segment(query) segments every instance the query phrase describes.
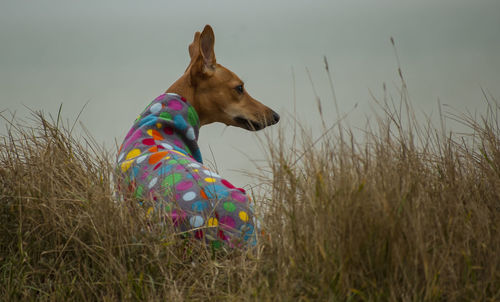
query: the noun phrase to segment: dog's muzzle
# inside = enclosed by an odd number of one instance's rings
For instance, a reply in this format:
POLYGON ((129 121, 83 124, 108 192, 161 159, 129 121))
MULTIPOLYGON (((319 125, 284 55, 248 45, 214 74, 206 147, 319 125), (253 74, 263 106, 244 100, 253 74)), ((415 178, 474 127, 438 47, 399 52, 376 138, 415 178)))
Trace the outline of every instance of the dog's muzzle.
POLYGON ((265 119, 264 121, 260 121, 260 122, 249 119, 239 116, 234 118, 234 120, 238 125, 239 126, 245 129, 252 131, 257 131, 269 126, 276 124, 280 119, 280 118, 279 114, 273 111, 272 112, 272 118, 270 119, 265 119))

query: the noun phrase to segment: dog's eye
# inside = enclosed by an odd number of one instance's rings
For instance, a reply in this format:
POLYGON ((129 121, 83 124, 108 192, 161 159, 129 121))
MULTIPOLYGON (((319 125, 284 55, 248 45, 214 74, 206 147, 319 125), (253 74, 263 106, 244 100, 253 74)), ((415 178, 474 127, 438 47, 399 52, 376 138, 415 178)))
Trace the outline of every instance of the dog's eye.
POLYGON ((235 87, 235 89, 239 94, 243 94, 244 90, 243 85, 239 85, 235 87))

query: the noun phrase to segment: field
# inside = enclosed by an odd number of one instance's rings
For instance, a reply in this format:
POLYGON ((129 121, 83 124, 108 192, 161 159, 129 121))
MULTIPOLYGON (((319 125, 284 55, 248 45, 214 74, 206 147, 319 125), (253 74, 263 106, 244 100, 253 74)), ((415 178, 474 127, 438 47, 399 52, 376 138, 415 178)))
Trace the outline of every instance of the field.
POLYGON ((459 113, 447 115, 468 129, 469 135, 459 135, 417 119, 409 104, 404 82, 397 100, 380 99, 376 121, 359 136, 343 125, 341 117, 331 128, 325 126, 323 136, 312 138, 307 127, 285 125, 264 143, 269 159, 260 176, 265 189, 254 198, 264 233, 254 250, 213 250, 198 241, 182 236, 169 226, 160 225, 128 196, 121 196, 113 186, 114 155, 100 148, 91 138, 75 139, 71 132, 72 127, 61 125, 59 116, 51 120, 38 113, 29 127, 17 126, 15 119, 7 134, 0 139, 0 301, 46 301, 88 300, 109 301, 208 301, 212 300, 255 301, 500 301, 500 128, 498 122, 499 105, 490 96, 479 96, 489 109, 479 117, 459 113))

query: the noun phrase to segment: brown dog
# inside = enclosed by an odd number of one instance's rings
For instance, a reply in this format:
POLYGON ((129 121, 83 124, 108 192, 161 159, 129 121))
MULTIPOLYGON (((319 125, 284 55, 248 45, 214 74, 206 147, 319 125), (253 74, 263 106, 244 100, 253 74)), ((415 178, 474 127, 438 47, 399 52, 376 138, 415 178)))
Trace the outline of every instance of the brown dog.
POLYGON ((231 71, 216 63, 214 51, 214 35, 211 27, 207 25, 201 34, 197 32, 189 49, 191 61, 185 72, 166 92, 155 99, 136 120, 132 128, 127 135, 119 151, 118 162, 122 175, 121 183, 130 189, 138 200, 154 203, 147 212, 156 211, 172 220, 175 226, 187 233, 193 233, 196 238, 206 240, 215 246, 220 246, 223 241, 231 246, 256 245, 256 221, 245 191, 234 187, 231 183, 202 165, 202 158, 197 142, 200 126, 214 122, 219 122, 255 131, 278 122, 279 115, 250 96, 243 87, 243 82, 231 71))

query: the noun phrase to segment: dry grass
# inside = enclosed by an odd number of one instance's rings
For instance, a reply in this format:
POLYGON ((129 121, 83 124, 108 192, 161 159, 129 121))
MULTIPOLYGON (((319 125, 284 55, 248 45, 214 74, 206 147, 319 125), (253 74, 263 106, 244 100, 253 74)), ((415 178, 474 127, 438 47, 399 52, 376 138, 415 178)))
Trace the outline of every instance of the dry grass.
POLYGON ((302 135, 299 152, 288 151, 291 147, 281 145, 272 147, 273 193, 265 220, 272 237, 265 258, 276 271, 274 287, 291 299, 297 297, 322 300, 336 299, 411 301, 499 300, 500 294, 500 129, 491 115, 482 126, 464 116, 461 121, 469 125, 475 136, 467 138, 471 144, 441 136, 441 132, 428 128, 416 128, 415 122, 405 130, 397 113, 386 106, 386 119, 378 119, 378 134, 368 131, 362 143, 357 143, 352 135, 345 133, 346 141, 330 136, 324 137, 315 148, 310 135, 302 135))
MULTIPOLYGON (((283 131, 269 143, 271 178, 266 180, 267 194, 256 199, 267 235, 252 251, 213 251, 198 242, 177 235, 170 227, 158 224, 127 196, 115 196, 111 176, 113 172, 112 160, 92 142, 74 140, 67 129, 38 116, 34 127, 14 128, 0 142, 0 295, 2 300, 141 300, 174 301, 182 300, 387 301, 438 301, 471 300, 494 301, 500 299, 500 130, 497 117, 498 105, 492 105, 480 123, 466 116, 459 117, 473 135, 464 140, 416 122, 408 108, 406 119, 388 102, 381 102, 384 113, 380 115, 375 130, 367 130, 362 140, 356 140, 348 129, 334 134, 327 131, 321 139, 314 141, 305 129, 292 134, 293 141, 286 138, 283 131)), ((404 86, 401 104, 406 105, 404 86)))

